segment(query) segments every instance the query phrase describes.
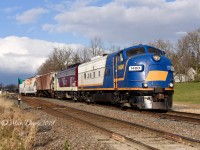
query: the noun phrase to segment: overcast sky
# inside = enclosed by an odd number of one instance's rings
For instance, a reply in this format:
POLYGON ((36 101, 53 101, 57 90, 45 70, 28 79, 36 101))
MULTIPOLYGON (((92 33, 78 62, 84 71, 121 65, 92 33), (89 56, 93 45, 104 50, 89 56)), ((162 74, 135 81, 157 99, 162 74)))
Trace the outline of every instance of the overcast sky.
POLYGON ((174 42, 183 35, 200 27, 200 0, 55 0, 1 0, 0 11, 0 82, 5 84, 16 83, 18 77, 24 78, 35 74, 38 67, 42 64, 53 49, 55 47, 71 46, 75 49, 81 46, 88 46, 90 39, 96 36, 100 37, 103 41, 121 46, 128 45, 132 43, 145 43, 154 41, 158 39, 168 40, 174 42))

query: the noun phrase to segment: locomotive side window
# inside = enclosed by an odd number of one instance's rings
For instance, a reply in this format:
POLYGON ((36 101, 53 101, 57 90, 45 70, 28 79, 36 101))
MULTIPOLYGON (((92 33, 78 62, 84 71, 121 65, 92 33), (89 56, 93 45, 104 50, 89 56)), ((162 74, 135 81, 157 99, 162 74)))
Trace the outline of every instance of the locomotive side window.
POLYGON ((128 57, 131 57, 137 55, 144 54, 145 53, 145 49, 143 47, 139 47, 137 48, 133 48, 127 51, 126 53, 128 57))
POLYGON ((160 50, 152 47, 149 47, 148 50, 149 53, 155 53, 161 55, 165 54, 160 50))
POLYGON ((86 79, 86 73, 84 73, 84 79, 86 79))
POLYGON ((119 55, 119 59, 122 63, 123 59, 123 56, 121 51, 119 55))
POLYGON ((110 76, 110 68, 107 68, 106 71, 105 75, 106 74, 108 76, 110 76))

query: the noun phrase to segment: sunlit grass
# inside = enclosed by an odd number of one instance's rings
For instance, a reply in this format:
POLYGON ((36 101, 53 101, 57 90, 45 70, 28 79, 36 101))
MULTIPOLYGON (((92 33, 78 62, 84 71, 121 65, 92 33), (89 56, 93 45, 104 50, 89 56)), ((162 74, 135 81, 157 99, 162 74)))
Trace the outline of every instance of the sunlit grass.
POLYGON ((175 83, 174 102, 187 103, 196 104, 200 104, 200 82, 194 82, 192 83, 175 83))
POLYGON ((23 121, 27 119, 31 119, 34 117, 32 117, 28 114, 23 114, 19 108, 15 107, 13 102, 9 100, 2 96, 0 96, 0 149, 7 150, 16 149, 20 150, 29 149, 30 147, 31 140, 33 139, 35 131, 35 126, 31 126, 21 125, 20 126, 11 124, 12 121, 19 121, 19 122, 23 121), (27 135, 24 135, 22 134, 27 133, 27 135))

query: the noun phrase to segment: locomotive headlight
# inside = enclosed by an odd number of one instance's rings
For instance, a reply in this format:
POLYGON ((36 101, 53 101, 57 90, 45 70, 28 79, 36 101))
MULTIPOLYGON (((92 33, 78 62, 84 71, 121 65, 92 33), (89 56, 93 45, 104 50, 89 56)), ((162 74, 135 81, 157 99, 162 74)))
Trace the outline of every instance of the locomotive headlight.
POLYGON ((160 56, 156 54, 153 56, 153 58, 155 61, 159 61, 160 60, 160 56))
POLYGON ((146 88, 148 87, 148 84, 147 83, 143 83, 143 87, 146 88))
POLYGON ((172 72, 174 72, 174 67, 172 66, 167 66, 167 69, 172 72))
POLYGON ((175 84, 171 83, 170 82, 169 87, 173 88, 171 87, 174 87, 174 85, 175 84))

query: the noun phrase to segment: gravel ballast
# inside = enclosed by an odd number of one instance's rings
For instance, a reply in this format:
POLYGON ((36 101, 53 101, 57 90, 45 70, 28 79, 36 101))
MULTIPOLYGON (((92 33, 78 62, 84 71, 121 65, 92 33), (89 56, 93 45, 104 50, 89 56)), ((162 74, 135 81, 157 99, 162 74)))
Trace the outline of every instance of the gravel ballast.
MULTIPOLYGON (((68 120, 61 118, 55 117, 40 110, 32 109, 24 103, 22 98, 22 103, 20 107, 25 111, 29 111, 40 120, 47 120, 56 122, 51 126, 38 126, 37 134, 33 142, 32 149, 63 149, 69 147, 72 149, 87 149, 91 150, 96 149, 119 149, 123 148, 127 146, 122 143, 117 142, 109 138, 104 136, 100 133, 93 131, 88 127, 84 126, 80 123, 76 123, 72 120, 68 120)), ((89 105, 83 102, 79 103, 67 100, 61 100, 42 98, 42 99, 58 104, 87 111, 119 119, 135 123, 153 128, 159 129, 176 134, 196 139, 200 139, 200 125, 196 123, 186 122, 174 120, 170 120, 162 117, 158 117, 137 111, 132 112, 130 111, 123 111, 119 108, 111 106, 99 105, 89 105)), ((174 110, 179 111, 195 113, 200 113, 200 107, 197 105, 174 104, 174 110)))
MULTIPOLYGON (((188 137, 196 139, 200 139, 200 125, 196 123, 186 122, 175 120, 171 120, 161 117, 156 117, 137 111, 139 112, 134 112, 122 111, 121 109, 117 109, 112 107, 104 107, 104 105, 90 105, 83 103, 77 103, 69 101, 49 99, 44 99, 58 104, 60 104, 71 107, 76 108, 87 111, 103 115, 119 119, 124 120, 142 125, 147 126, 158 129, 188 137)), ((174 110, 179 109, 180 111, 181 106, 176 105, 174 110)), ((195 109, 191 108, 189 109, 193 110, 195 109)), ((185 108, 187 106, 184 106, 184 110, 185 108)))

